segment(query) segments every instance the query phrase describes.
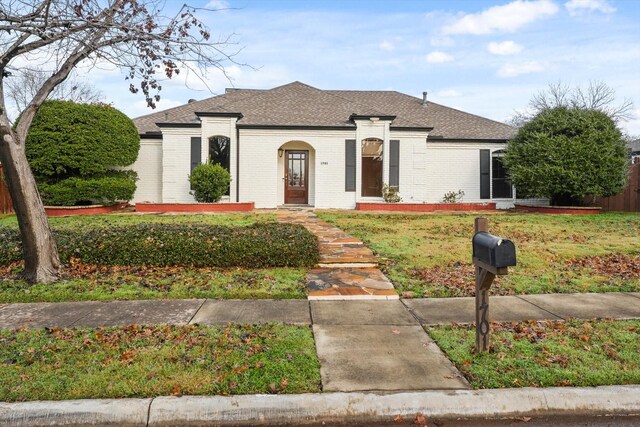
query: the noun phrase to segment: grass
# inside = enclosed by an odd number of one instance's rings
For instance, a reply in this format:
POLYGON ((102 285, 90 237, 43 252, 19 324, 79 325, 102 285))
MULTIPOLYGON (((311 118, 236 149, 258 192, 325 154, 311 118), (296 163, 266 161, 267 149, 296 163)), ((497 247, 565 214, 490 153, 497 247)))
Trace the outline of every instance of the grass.
MULTIPOLYGON (((598 215, 577 215, 489 214, 491 233, 514 240, 517 249, 518 263, 509 276, 498 278, 492 287, 493 294, 530 294, 534 293, 640 291, 640 248, 637 243, 640 232, 640 215, 607 213, 598 215)), ((470 264, 474 214, 415 215, 348 213, 333 212, 319 212, 320 217, 364 241, 381 259, 384 269, 400 292, 419 297, 448 297, 474 295, 473 269, 470 264)))
POLYGON ((306 270, 298 268, 244 269, 223 270, 202 268, 158 267, 100 267, 75 264, 67 267, 61 280, 52 284, 29 284, 23 280, 14 279, 19 269, 0 269, 0 303, 80 301, 97 300, 103 301, 114 300, 203 298, 218 299, 289 299, 306 297, 306 290, 304 281, 306 270))
MULTIPOLYGON (((306 270, 302 268, 232 269, 227 270, 200 268, 162 267, 100 267, 76 263, 66 266, 60 282, 44 285, 40 284, 32 285, 15 278, 21 269, 17 264, 0 269, 0 303, 25 302, 58 302, 63 301, 155 299, 169 298, 254 299, 285 299, 306 297, 305 278, 306 270)), ((274 214, 218 214, 212 215, 105 215, 49 218, 53 229, 82 228, 139 223, 183 223, 242 226, 260 222, 269 222, 277 220, 274 214)), ((0 217, 0 227, 17 227, 15 216, 0 217)))
POLYGON ((474 354, 475 330, 473 325, 465 326, 461 325, 430 327, 426 330, 476 389, 484 388, 575 386, 579 387, 619 384, 640 384, 640 320, 618 321, 527 322, 494 324, 491 336, 491 353, 474 354))
POLYGON ((97 329, 60 329, 0 331, 0 401, 56 400, 94 398, 148 397, 166 395, 211 395, 320 392, 320 373, 311 328, 268 323, 267 325, 228 325, 223 327, 169 326, 137 326, 97 329))
MULTIPOLYGON (((49 222, 52 228, 64 229, 67 228, 77 229, 86 227, 91 228, 98 226, 113 226, 140 223, 152 223, 156 224, 169 223, 201 224, 239 226, 253 224, 257 222, 272 222, 276 221, 276 216, 272 214, 239 214, 207 214, 185 215, 149 214, 144 215, 122 214, 96 215, 61 217, 53 217, 49 218, 49 222)), ((0 227, 4 226, 18 228, 16 216, 14 215, 4 217, 0 216, 0 227)))

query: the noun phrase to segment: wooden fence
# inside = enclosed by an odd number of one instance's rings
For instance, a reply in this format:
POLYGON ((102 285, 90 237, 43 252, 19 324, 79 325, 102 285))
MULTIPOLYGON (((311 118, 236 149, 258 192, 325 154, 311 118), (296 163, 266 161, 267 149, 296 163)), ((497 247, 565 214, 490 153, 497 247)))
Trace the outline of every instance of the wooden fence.
POLYGON ((595 203, 597 206, 601 206, 604 211, 615 211, 636 212, 640 212, 640 163, 631 165, 628 185, 623 192, 614 196, 603 198, 597 197, 595 203))
POLYGON ((4 179, 3 169, 0 164, 0 214, 4 214, 13 213, 13 207, 10 195, 4 179))

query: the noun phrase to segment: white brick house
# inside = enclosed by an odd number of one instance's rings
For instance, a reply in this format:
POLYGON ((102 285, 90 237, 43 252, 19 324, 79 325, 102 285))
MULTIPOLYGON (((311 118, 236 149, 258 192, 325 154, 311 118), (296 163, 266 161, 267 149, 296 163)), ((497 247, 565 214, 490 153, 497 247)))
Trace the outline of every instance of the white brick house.
POLYGON ((290 204, 310 205, 320 208, 353 208, 360 201, 381 201, 380 190, 384 182, 397 187, 404 202, 419 203, 439 203, 446 192, 464 190, 464 202, 496 202, 500 208, 513 205, 515 194, 501 167, 501 153, 515 129, 507 125, 394 91, 346 91, 317 89, 299 82, 295 82, 268 90, 229 89, 225 94, 134 119, 141 137, 140 155, 133 167, 139 174, 138 188, 133 202, 181 203, 194 201, 190 193, 188 177, 194 165, 211 159, 227 167, 233 179, 227 200, 233 202, 254 202, 257 208, 270 208, 290 204))

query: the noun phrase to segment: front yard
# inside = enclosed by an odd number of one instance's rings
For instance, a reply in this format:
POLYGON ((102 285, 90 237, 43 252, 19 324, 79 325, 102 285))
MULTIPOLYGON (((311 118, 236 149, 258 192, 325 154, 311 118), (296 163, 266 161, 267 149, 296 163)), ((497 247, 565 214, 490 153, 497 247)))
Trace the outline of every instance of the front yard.
MULTIPOLYGON (((46 285, 31 285, 16 278, 21 268, 19 248, 0 241, 0 258, 5 260, 0 267, 0 302, 44 302, 127 299, 188 298, 247 298, 258 299, 306 298, 304 279, 308 264, 313 264, 316 249, 305 230, 298 228, 290 229, 276 222, 275 214, 228 214, 223 215, 115 215, 50 218, 52 227, 59 237, 59 248, 66 265, 60 282, 46 285), (298 266, 278 266, 291 264, 298 266)), ((0 219, 0 232, 15 237, 18 223, 13 216, 0 219)))
MULTIPOLYGON (((517 248, 518 266, 512 269, 509 276, 498 278, 492 287, 492 294, 521 294, 587 292, 640 291, 640 214, 609 214, 595 215, 551 215, 489 214, 489 228, 491 233, 513 240, 517 248)), ((474 295, 473 268, 470 264, 474 214, 419 215, 350 213, 331 211, 317 213, 320 217, 362 240, 380 257, 384 270, 402 295, 418 297, 446 297, 469 296, 474 295)))
POLYGON ((0 331, 0 401, 60 400, 98 398, 149 397, 164 395, 210 395, 300 393, 320 391, 320 368, 310 327, 266 324, 262 325, 230 325, 222 327, 180 326, 132 326, 113 328, 83 329, 53 329, 0 331))
POLYGON ((543 387, 564 386, 577 386, 582 387, 618 384, 640 384, 640 320, 616 321, 566 321, 492 323, 491 351, 479 355, 475 353, 475 325, 459 325, 428 327, 427 331, 441 348, 475 388, 543 387))

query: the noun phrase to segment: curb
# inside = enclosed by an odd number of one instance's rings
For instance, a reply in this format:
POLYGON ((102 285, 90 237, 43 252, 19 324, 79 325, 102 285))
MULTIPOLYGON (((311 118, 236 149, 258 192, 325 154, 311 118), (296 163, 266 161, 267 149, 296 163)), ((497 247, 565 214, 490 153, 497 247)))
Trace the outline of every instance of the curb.
POLYGON ((395 416, 412 417, 417 413, 440 419, 463 418, 513 418, 526 416, 599 415, 640 415, 640 385, 585 388, 523 388, 519 389, 424 391, 385 394, 375 393, 339 393, 280 395, 246 395, 230 397, 203 397, 199 396, 163 397, 152 399, 114 399, 11 403, 0 403, 0 425, 25 426, 64 425, 181 426, 214 424, 218 426, 283 424, 296 425, 325 422, 379 422, 392 420, 395 416))

